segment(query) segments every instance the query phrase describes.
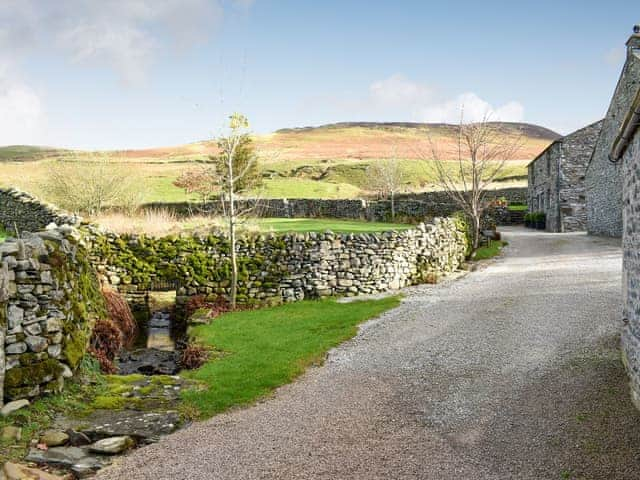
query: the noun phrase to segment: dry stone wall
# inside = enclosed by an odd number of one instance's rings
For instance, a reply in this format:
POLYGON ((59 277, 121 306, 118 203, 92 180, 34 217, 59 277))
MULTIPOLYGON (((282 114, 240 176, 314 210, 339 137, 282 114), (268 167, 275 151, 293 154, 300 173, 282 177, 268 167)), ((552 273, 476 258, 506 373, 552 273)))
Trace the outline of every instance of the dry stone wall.
POLYGON ((15 232, 16 228, 21 232, 36 232, 42 230, 50 224, 63 225, 77 225, 81 222, 79 217, 65 213, 54 206, 43 202, 35 197, 29 194, 16 189, 0 189, 0 226, 9 232, 15 232))
POLYGON ((43 393, 58 391, 63 387, 65 377, 70 377, 85 353, 93 318, 105 312, 97 278, 82 245, 79 232, 71 226, 61 226, 34 234, 24 234, 21 239, 9 239, 0 245, 0 314, 2 338, 0 345, 0 371, 3 375, 4 385, 0 384, 0 392, 4 390, 4 401, 36 397, 43 393))
MULTIPOLYGON (((317 233, 257 236, 240 239, 238 243, 239 268, 240 272, 238 298, 241 303, 276 303, 338 295, 353 295, 382 292, 425 281, 430 281, 455 270, 464 262, 468 241, 459 221, 447 218, 436 218, 431 222, 406 231, 375 234, 351 234, 317 233)), ((92 260, 104 281, 126 294, 134 296, 152 287, 155 282, 177 282, 179 301, 184 302, 189 296, 200 295, 223 296, 229 294, 230 264, 228 240, 223 236, 147 238, 143 236, 120 236, 93 231, 92 260)))
MULTIPOLYGON (((266 199, 260 201, 258 206, 254 210, 257 216, 272 218, 276 217, 287 218, 323 218, 360 219, 372 221, 388 221, 391 217, 391 202, 387 200, 341 199, 334 200, 312 199, 266 199)), ((419 194, 408 194, 398 195, 395 206, 397 215, 401 218, 407 218, 421 220, 450 215, 460 209, 445 192, 427 192, 419 194)), ((186 216, 198 211, 216 212, 220 209, 218 204, 211 204, 203 207, 185 202, 175 203, 157 203, 147 204, 145 208, 166 208, 181 216, 186 216)), ((488 191, 485 199, 490 200, 504 198, 513 203, 527 203, 527 187, 513 187, 488 191)), ((240 208, 246 208, 254 205, 253 201, 249 200, 240 208)))

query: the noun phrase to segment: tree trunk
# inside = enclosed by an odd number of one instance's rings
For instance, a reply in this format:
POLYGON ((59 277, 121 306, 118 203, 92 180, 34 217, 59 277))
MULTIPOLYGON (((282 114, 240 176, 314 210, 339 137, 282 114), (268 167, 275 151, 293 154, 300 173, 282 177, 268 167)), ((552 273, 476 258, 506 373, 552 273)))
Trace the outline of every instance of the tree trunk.
POLYGON ((391 219, 394 220, 395 220, 395 201, 394 192, 392 189, 390 197, 391 199, 391 219))
POLYGON ((480 231, 480 214, 474 213, 472 218, 473 224, 473 239, 472 252, 472 256, 475 256, 475 253, 479 247, 480 231))
POLYGON ((233 167, 233 161, 235 153, 235 147, 229 152, 228 159, 228 181, 229 215, 229 225, 230 247, 232 271, 230 297, 230 307, 232 311, 236 309, 237 297, 238 269, 237 264, 236 239, 236 222, 235 199, 235 186, 234 177, 235 173, 233 167))

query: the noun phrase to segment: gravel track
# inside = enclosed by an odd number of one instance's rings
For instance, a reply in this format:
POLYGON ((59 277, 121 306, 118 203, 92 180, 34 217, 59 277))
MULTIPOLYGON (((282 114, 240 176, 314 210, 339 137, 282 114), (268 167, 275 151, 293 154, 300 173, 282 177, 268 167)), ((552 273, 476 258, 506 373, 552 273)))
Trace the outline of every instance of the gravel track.
POLYGON ((621 255, 618 242, 576 234, 551 234, 505 228, 510 245, 500 259, 456 281, 407 289, 403 305, 364 325, 357 337, 334 350, 323 367, 312 369, 297 382, 279 389, 275 396, 248 409, 236 410, 191 426, 153 445, 133 452, 99 475, 102 479, 438 479, 640 479, 640 416, 630 404, 618 347, 621 255))

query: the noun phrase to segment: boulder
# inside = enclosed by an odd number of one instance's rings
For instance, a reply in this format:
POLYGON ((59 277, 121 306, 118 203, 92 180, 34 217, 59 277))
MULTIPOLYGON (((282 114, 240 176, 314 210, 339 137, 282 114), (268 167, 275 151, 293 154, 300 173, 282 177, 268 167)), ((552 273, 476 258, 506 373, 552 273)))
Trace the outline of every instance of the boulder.
POLYGON ((90 454, 87 448, 71 447, 55 447, 47 450, 31 449, 25 459, 25 461, 40 464, 44 464, 59 467, 67 468, 81 476, 86 476, 88 472, 93 472, 103 467, 109 463, 106 459, 90 454))
POLYGON ((3 472, 6 480, 71 480, 72 478, 70 475, 60 476, 35 468, 11 462, 7 462, 3 467, 3 472))
POLYGON ((103 454, 118 454, 123 452, 134 446, 134 442, 132 438, 128 436, 119 436, 115 437, 109 437, 95 442, 88 447, 91 452, 103 454))
POLYGON ((151 443, 156 441, 162 436, 174 432, 180 426, 180 418, 177 412, 173 411, 165 412, 145 412, 129 410, 118 411, 108 410, 98 410, 83 419, 80 425, 84 434, 94 440, 117 436, 128 436, 140 443, 151 443))
POLYGON ((54 430, 48 430, 43 433, 40 438, 40 442, 50 447, 55 447, 65 445, 69 440, 69 435, 65 432, 54 430))
POLYGON ((5 416, 5 417, 20 409, 26 407, 31 403, 25 399, 20 400, 16 400, 8 403, 4 405, 0 411, 0 415, 5 416))

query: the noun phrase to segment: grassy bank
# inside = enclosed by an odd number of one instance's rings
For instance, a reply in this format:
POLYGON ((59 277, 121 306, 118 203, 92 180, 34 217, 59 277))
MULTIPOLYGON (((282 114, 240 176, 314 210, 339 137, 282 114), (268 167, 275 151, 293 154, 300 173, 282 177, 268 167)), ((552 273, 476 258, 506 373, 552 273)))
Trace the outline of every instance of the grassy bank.
POLYGON ((8 236, 8 234, 5 230, 0 227, 0 243, 2 243, 8 236))
POLYGON ((334 300, 305 301, 267 309, 232 313, 221 316, 209 325, 197 327, 194 331, 195 338, 200 342, 222 353, 199 369, 184 375, 203 383, 207 388, 183 392, 184 407, 204 419, 234 406, 249 404, 269 394, 278 387, 291 381, 304 372, 308 366, 322 363, 327 351, 355 335, 358 324, 398 305, 399 297, 390 297, 381 300, 338 303, 334 300))

